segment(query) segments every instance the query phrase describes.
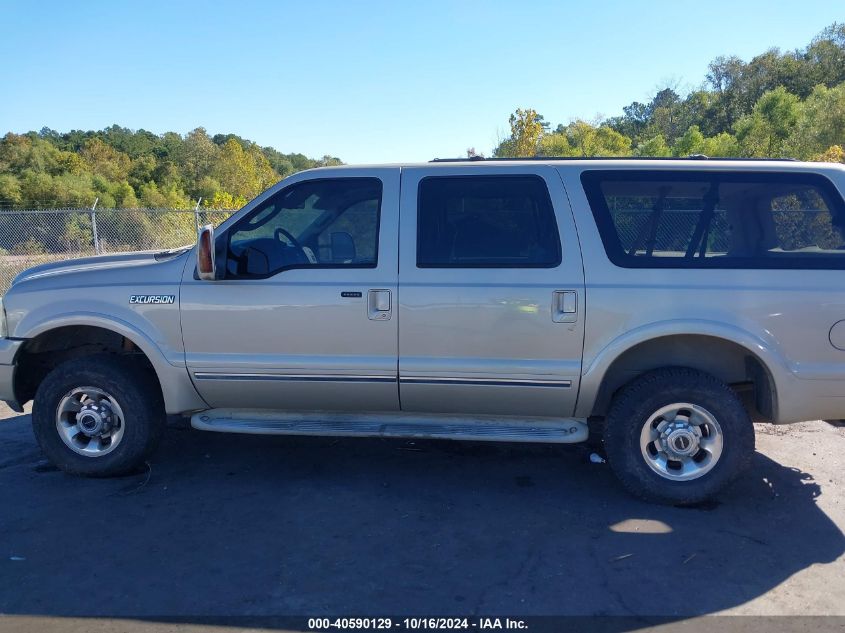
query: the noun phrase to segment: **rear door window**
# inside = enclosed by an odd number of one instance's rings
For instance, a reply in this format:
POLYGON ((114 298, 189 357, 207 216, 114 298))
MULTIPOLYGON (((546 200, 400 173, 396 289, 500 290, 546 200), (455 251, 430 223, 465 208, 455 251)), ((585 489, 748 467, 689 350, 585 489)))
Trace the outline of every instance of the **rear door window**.
POLYGON ((425 178, 420 182, 418 201, 418 237, 417 264, 419 268, 432 267, 469 268, 473 267, 526 268, 547 268, 559 266, 561 259, 561 246, 553 209, 545 182, 538 176, 450 176, 425 178))

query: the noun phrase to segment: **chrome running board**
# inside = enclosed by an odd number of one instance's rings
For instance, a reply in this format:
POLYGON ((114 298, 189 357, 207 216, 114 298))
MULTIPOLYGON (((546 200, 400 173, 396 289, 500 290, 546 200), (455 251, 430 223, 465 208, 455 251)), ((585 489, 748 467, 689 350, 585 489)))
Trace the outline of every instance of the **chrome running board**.
POLYGON ((399 413, 368 413, 364 414, 280 412, 261 410, 213 409, 194 414, 191 419, 192 427, 200 430, 254 434, 324 436, 377 437, 441 439, 480 441, 555 443, 573 443, 585 441, 589 435, 585 421, 572 419, 510 418, 478 416, 462 417, 399 413))

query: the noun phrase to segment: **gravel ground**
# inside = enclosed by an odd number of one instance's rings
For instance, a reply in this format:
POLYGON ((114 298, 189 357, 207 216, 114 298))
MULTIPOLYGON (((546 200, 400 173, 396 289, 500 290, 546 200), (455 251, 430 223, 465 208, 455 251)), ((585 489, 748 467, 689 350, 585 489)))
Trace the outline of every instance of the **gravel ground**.
POLYGON ((757 426, 758 449, 751 474, 712 503, 690 510, 644 504, 626 495, 605 464, 591 464, 583 447, 244 436, 204 433, 174 424, 148 468, 134 476, 103 480, 70 478, 43 461, 29 429, 29 416, 0 409, 0 614, 0 625, 19 630, 144 630, 156 622, 170 630, 202 622, 202 616, 341 615, 582 615, 665 616, 678 623, 708 614, 845 615, 845 472, 845 429, 818 421, 781 427, 757 426))

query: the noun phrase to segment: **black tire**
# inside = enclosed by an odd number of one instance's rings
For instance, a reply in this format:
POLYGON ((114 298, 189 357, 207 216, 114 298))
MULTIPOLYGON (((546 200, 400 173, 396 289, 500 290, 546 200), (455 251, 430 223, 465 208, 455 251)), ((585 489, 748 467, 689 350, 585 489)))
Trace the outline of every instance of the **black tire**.
POLYGON ((706 373, 684 367, 670 367, 651 371, 637 378, 621 389, 611 404, 604 439, 608 462, 625 487, 633 494, 648 501, 677 505, 691 505, 710 499, 743 473, 750 463, 755 447, 754 429, 751 419, 734 391, 720 380, 706 373), (655 472, 646 461, 640 443, 640 434, 651 416, 662 408, 675 403, 688 403, 702 407, 711 413, 721 427, 723 444, 721 455, 712 468, 698 478, 683 481, 673 480, 655 472))
POLYGON ((155 449, 164 431, 166 420, 160 387, 153 373, 132 358, 106 354, 98 354, 66 361, 55 368, 44 378, 37 390, 34 400, 32 420, 35 437, 44 454, 55 466, 70 474, 98 477, 116 476, 133 472, 139 468, 155 449), (93 457, 81 455, 73 451, 62 439, 56 426, 57 409, 64 396, 73 390, 83 386, 101 389, 111 395, 123 411, 124 417, 123 437, 113 450, 105 455, 93 457))

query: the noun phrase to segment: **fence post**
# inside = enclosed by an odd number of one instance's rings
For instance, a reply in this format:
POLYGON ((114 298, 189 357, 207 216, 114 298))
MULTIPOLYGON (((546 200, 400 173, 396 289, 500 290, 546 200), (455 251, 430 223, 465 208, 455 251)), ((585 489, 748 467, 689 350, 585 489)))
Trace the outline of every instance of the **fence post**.
POLYGON ((99 198, 97 197, 94 202, 90 211, 94 244, 95 252, 97 255, 101 254, 96 220, 96 208, 99 198))
POLYGON ((197 235, 199 234, 200 228, 200 218, 199 213, 200 205, 203 197, 199 197, 194 211, 195 215, 195 220, 197 235))

